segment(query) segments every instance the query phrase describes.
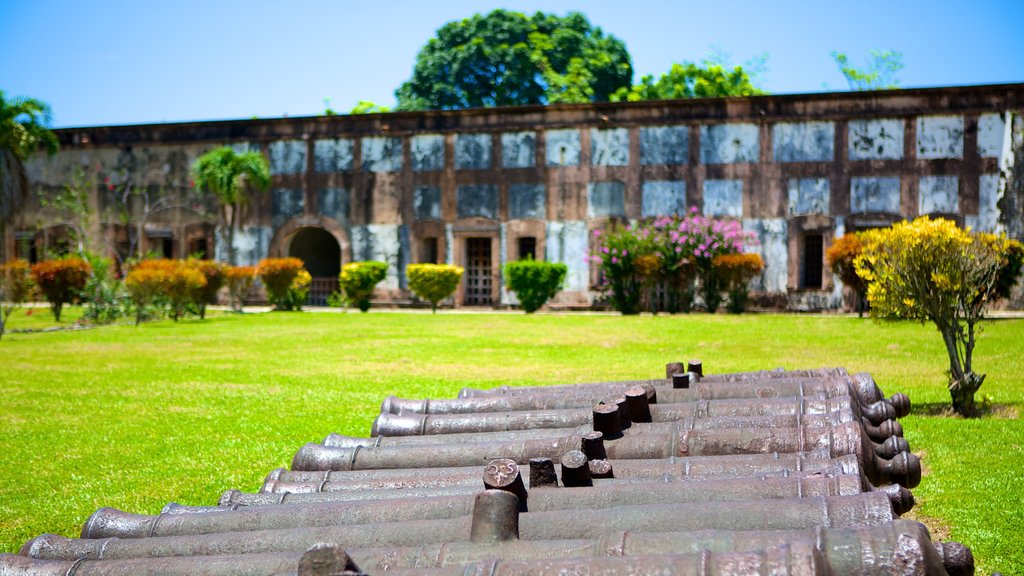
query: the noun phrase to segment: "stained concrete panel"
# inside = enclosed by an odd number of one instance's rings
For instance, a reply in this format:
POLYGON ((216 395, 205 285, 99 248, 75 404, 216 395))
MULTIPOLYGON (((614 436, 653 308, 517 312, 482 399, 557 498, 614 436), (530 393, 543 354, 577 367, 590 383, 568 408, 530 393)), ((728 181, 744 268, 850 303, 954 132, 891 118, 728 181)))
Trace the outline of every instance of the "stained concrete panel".
POLYGON ((536 165, 536 134, 532 131, 519 132, 503 133, 501 137, 502 155, 502 168, 530 168, 536 165))
POLYGON ((778 123, 772 127, 773 153, 775 161, 784 162, 832 161, 834 157, 834 146, 835 128, 833 122, 804 122, 800 123, 778 123))
POLYGON ((827 178, 792 178, 787 181, 789 208, 789 215, 817 214, 829 214, 830 198, 830 184, 827 178))
POLYGON ((851 213, 879 213, 900 214, 900 179, 896 177, 863 177, 861 178, 851 178, 850 203, 851 213))
POLYGON ((613 129, 591 129, 591 163, 595 166, 624 166, 629 164, 629 143, 628 130, 624 128, 615 128, 613 129))
POLYGON ((686 214, 686 181, 647 181, 642 184, 642 218, 662 216, 681 215, 686 214))
POLYGON ((851 120, 848 124, 848 156, 850 160, 869 160, 902 159, 904 150, 904 121, 900 119, 879 119, 875 120, 851 120))
POLYGON ((684 164, 688 163, 689 139, 688 127, 683 126, 642 127, 639 131, 639 138, 641 158, 641 165, 673 165, 684 164))
POLYGON ((542 184, 514 184, 509 186, 508 196, 509 219, 546 219, 546 187, 542 184))
MULTIPOLYGON (((244 266, 256 266, 263 259, 268 257, 270 241, 273 233, 272 228, 268 226, 246 226, 237 231, 234 237, 234 245, 236 256, 235 265, 244 266)), ((227 231, 222 227, 217 227, 215 231, 216 240, 215 245, 215 259, 224 262, 228 262, 227 243, 227 231)))
POLYGON ((974 225, 978 231, 993 232, 999 231, 999 212, 998 203, 1001 196, 999 174, 984 174, 979 177, 979 194, 978 213, 974 225))
POLYGON ((922 176, 919 180, 919 213, 923 215, 937 213, 948 214, 959 213, 959 179, 955 176, 922 176))
POLYGON ((756 246, 747 246, 747 252, 760 254, 765 264, 765 268, 761 275, 752 282, 752 289, 770 292, 783 292, 787 291, 789 258, 788 251, 788 227, 786 219, 744 219, 743 224, 744 231, 752 233, 758 241, 756 246))
POLYGON ((479 217, 496 219, 498 212, 498 189, 496 185, 486 184, 484 185, 469 185, 459 186, 456 191, 457 217, 461 218, 479 217))
POLYGON ((455 140, 455 168, 462 170, 479 170, 490 169, 492 164, 492 139, 490 134, 458 134, 455 140))
POLYGON ((280 188, 272 190, 272 222, 274 227, 279 227, 292 217, 303 214, 304 208, 304 195, 302 189, 285 189, 280 188))
POLYGON ((387 224, 373 224, 362 226, 353 226, 351 230, 352 254, 355 261, 374 260, 384 262, 388 265, 386 278, 377 286, 386 289, 399 289, 400 262, 403 257, 402 235, 400 226, 387 224))
POLYGON ((350 207, 350 194, 348 190, 340 188, 327 188, 318 190, 317 202, 319 213, 325 216, 333 218, 344 226, 348 225, 349 221, 350 207))
POLYGON ((230 148, 237 154, 243 154, 253 152, 261 152, 261 148, 259 144, 246 141, 241 142, 237 142, 230 144, 230 148))
POLYGON ((944 116, 923 116, 917 118, 917 157, 924 159, 953 158, 962 158, 963 154, 964 132, 963 116, 944 116))
POLYGON ((1005 133, 1005 122, 1002 115, 997 113, 981 114, 978 119, 978 132, 977 136, 978 154, 982 157, 1000 157, 1003 153, 1005 133))
POLYGON ((548 166, 579 166, 581 147, 580 132, 575 129, 560 129, 558 130, 547 130, 546 135, 546 158, 548 166))
POLYGON ((433 186, 419 186, 414 190, 413 199, 414 214, 416 219, 421 220, 441 220, 441 192, 439 187, 433 186))
POLYGON ((625 217, 625 184, 618 181, 609 181, 607 182, 596 182, 588 184, 588 201, 587 212, 588 218, 605 217, 625 217))
POLYGON ((703 194, 704 199, 703 214, 709 216, 741 217, 743 213, 743 180, 705 180, 703 194))
POLYGON ((704 164, 741 163, 752 163, 758 161, 760 152, 759 141, 759 130, 757 124, 735 123, 706 126, 700 126, 700 160, 704 164))
POLYGON ((271 173, 277 175, 300 174, 305 172, 306 162, 306 142, 301 140, 285 140, 273 142, 269 144, 270 167, 271 173))
POLYGON ((353 167, 354 157, 354 143, 351 139, 343 138, 341 139, 324 139, 314 141, 314 168, 317 173, 331 173, 351 171, 353 167))
POLYGON ((587 225, 585 221, 552 221, 547 223, 545 235, 545 260, 549 262, 560 262, 567 265, 568 271, 564 291, 583 291, 589 289, 589 265, 587 260, 589 249, 588 242, 587 225))
POLYGON ((437 134, 424 134, 411 137, 410 145, 410 154, 413 171, 435 171, 444 169, 445 159, 445 153, 444 136, 437 134))
POLYGON ((371 172, 394 172, 402 170, 402 140, 397 137, 366 137, 361 139, 362 155, 362 164, 363 170, 371 172))

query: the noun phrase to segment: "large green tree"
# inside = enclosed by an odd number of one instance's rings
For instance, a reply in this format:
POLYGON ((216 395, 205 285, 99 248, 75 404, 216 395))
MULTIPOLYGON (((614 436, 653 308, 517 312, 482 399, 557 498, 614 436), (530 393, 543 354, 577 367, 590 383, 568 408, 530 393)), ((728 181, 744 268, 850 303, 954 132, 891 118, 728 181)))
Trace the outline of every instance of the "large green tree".
POLYGON ((902 53, 891 50, 871 50, 866 66, 862 68, 855 67, 850 61, 846 54, 834 50, 831 54, 841 73, 847 81, 851 91, 883 90, 899 88, 899 81, 895 75, 905 67, 902 53))
POLYGON ((605 101, 619 89, 630 85, 632 78, 631 59, 624 42, 591 25, 584 14, 572 11, 563 17, 539 12, 532 16, 505 10, 495 10, 486 15, 478 15, 445 24, 418 54, 411 79, 401 85, 396 94, 399 110, 454 109, 494 106, 605 101))
POLYGON ((612 101, 633 101, 692 98, 707 98, 760 95, 766 93, 754 85, 749 71, 738 65, 731 68, 722 63, 706 60, 699 65, 691 62, 674 63, 668 72, 655 79, 654 75, 644 75, 638 84, 631 87, 619 89, 611 98, 612 101))
POLYGON ((0 90, 0 262, 6 255, 6 226, 8 221, 21 205, 29 190, 29 185, 24 163, 33 153, 42 148, 52 155, 58 150, 58 140, 49 127, 52 121, 52 112, 47 104, 34 98, 22 97, 9 98, 0 90))
POLYGON ((211 151, 199 157, 195 162, 192 170, 195 183, 200 190, 213 194, 216 198, 220 207, 220 219, 226 233, 227 252, 229 263, 236 265, 235 236, 244 218, 252 190, 266 191, 270 185, 270 171, 266 160, 260 152, 236 153, 231 147, 225 146, 211 151))

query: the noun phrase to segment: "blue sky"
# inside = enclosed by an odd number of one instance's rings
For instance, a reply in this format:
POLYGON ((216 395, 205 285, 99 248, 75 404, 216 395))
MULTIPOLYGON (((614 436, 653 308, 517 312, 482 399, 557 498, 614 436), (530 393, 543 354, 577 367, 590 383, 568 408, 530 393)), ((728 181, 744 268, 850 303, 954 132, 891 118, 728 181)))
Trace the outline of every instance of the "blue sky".
POLYGON ((325 96, 336 110, 347 111, 361 98, 392 105, 394 89, 410 76, 417 51, 443 23, 500 7, 526 12, 541 10, 562 15, 573 9, 586 13, 592 23, 623 40, 632 53, 635 75, 665 72, 673 61, 700 60, 715 46, 731 54, 735 64, 767 52, 767 68, 759 85, 775 94, 848 89, 829 53, 834 50, 846 52, 856 64, 863 63, 872 48, 902 51, 906 67, 899 77, 902 87, 1024 82, 1024 0, 978 0, 967 2, 901 0, 845 2, 783 0, 651 1, 523 1, 457 0, 369 2, 328 1, 120 0, 0 0, 0 88, 10 95, 32 95, 53 105, 55 127, 311 115, 323 113, 325 96))

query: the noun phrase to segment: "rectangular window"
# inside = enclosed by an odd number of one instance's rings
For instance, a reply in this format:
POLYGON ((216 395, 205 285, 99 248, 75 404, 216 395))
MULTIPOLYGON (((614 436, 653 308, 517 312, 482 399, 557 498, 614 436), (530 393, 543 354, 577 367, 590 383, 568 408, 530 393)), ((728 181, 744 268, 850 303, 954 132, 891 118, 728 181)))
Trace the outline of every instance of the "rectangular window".
POLYGON ((158 253, 162 254, 163 257, 169 259, 173 258, 173 239, 168 237, 169 238, 161 238, 156 240, 158 253))
POLYGON ((803 237, 803 256, 801 282, 801 288, 808 289, 822 289, 823 263, 823 236, 819 234, 808 234, 803 237))
POLYGON ((438 263, 438 237, 429 237, 422 240, 420 254, 420 263, 438 263))
POLYGON ((536 250, 537 242, 535 237, 520 237, 518 240, 518 260, 532 259, 536 259, 536 250))

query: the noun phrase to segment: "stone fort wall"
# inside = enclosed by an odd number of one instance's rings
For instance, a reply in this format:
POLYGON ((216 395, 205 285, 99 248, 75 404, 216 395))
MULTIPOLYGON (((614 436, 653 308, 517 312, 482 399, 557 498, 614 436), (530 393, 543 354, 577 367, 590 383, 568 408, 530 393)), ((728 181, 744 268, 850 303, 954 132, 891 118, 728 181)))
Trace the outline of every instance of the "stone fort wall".
MULTIPOLYGON (((705 215, 738 219, 758 237, 766 268, 755 289, 794 309, 833 308, 842 305, 841 287, 823 264, 823 252, 835 238, 849 232, 923 214, 945 215, 980 230, 1003 230, 1020 239, 1023 233, 1024 84, 877 92, 813 94, 703 100, 557 106, 64 129, 58 131, 63 147, 55 157, 38 156, 29 163, 30 178, 38 191, 60 188, 82 168, 113 184, 128 182, 190 197, 188 167, 203 152, 225 144, 266 154, 273 177, 272 191, 254 202, 237 244, 242 264, 297 252, 297 238, 308 228, 324 229, 338 244, 341 261, 376 259, 390 264, 385 294, 397 301, 408 297, 403 269, 410 262, 435 261, 467 265, 467 249, 489 252, 489 259, 474 259, 476 277, 486 276, 492 304, 514 302, 501 284, 500 266, 525 254, 568 264, 570 273, 560 304, 585 306, 593 303, 593 272, 586 260, 593 231, 610 223, 685 212, 694 207, 705 215)), ((170 210, 147 221, 147 238, 178 258, 200 245, 221 259, 225 255, 215 217, 170 210)), ((31 205, 16 218, 8 254, 48 240, 45 208, 31 205)), ((101 210, 105 188, 99 185, 95 204, 101 210)), ((99 232, 116 239, 116 225, 99 232)), ((465 286, 455 300, 465 303, 465 286)))

